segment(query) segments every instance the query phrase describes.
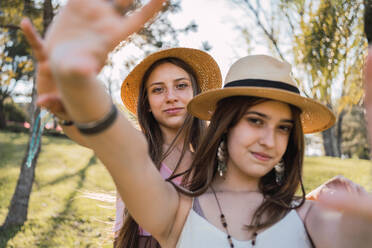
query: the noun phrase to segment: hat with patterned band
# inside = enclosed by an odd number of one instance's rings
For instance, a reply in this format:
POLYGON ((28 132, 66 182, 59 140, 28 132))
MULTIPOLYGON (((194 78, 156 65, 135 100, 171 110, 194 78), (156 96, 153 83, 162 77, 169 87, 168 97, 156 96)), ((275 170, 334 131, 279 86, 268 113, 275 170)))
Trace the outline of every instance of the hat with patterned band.
POLYGON ((302 111, 300 116, 304 133, 310 133, 319 132, 327 129, 335 123, 335 117, 331 110, 324 105, 310 98, 301 96, 298 88, 292 76, 291 65, 286 62, 280 61, 272 57, 264 55, 253 55, 244 57, 235 62, 230 68, 226 77, 223 89, 217 89, 202 93, 192 99, 187 106, 189 112, 193 115, 204 120, 210 120, 215 110, 218 101, 225 98, 233 96, 249 96, 260 97, 279 101, 290 104, 297 107, 302 111))
POLYGON ((152 64, 161 59, 168 58, 177 58, 185 62, 191 67, 195 74, 197 82, 198 82, 202 92, 212 89, 221 87, 222 83, 222 78, 219 66, 218 65, 211 55, 201 50, 189 48, 171 48, 156 52, 148 56, 137 65, 128 75, 123 82, 121 88, 121 97, 124 104, 128 110, 134 114, 137 114, 137 104, 140 88, 144 74, 152 64))

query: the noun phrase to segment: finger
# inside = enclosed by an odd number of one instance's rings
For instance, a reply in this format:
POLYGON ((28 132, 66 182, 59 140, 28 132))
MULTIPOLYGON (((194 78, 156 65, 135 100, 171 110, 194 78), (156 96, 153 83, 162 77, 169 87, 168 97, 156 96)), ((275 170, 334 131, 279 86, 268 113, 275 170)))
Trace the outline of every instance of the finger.
POLYGON ((353 194, 343 191, 335 191, 337 192, 323 194, 319 199, 319 202, 324 206, 333 209, 340 210, 346 213, 368 218, 368 219, 372 220, 372 194, 367 194, 363 195, 353 194))
POLYGON ((28 18, 24 18, 21 22, 21 28, 23 31, 27 40, 29 43, 34 53, 35 58, 40 62, 44 62, 47 58, 46 54, 44 50, 44 46, 42 38, 40 36, 28 18))
POLYGON ((65 113, 65 109, 61 99, 60 96, 59 96, 55 94, 42 94, 44 95, 40 95, 37 100, 37 105, 39 106, 47 109, 52 113, 56 115, 58 114, 65 113))
POLYGON ((138 31, 142 28, 144 24, 163 8, 163 4, 168 0, 150 0, 150 2, 137 11, 128 16, 123 17, 123 21, 126 23, 125 28, 121 34, 121 40, 122 40, 126 39, 129 35, 138 31))

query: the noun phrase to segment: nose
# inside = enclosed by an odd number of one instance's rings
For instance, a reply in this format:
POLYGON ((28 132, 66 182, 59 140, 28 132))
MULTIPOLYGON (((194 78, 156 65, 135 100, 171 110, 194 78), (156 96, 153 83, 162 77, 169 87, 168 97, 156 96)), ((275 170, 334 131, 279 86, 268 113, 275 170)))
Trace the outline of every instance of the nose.
POLYGON ((260 145, 265 146, 269 148, 273 148, 275 145, 275 130, 272 128, 267 128, 261 131, 261 136, 259 142, 260 145))
POLYGON ((177 101, 176 91, 175 93, 174 89, 170 88, 172 89, 168 89, 166 95, 166 99, 167 103, 171 103, 177 101))

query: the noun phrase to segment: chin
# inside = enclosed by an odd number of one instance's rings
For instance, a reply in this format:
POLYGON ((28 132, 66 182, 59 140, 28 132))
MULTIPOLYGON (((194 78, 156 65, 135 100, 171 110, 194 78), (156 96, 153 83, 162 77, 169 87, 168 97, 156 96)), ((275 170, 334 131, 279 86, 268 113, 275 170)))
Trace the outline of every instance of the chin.
POLYGON ((163 126, 170 129, 177 129, 181 128, 184 122, 183 118, 182 120, 178 121, 171 121, 165 122, 164 121, 163 126))

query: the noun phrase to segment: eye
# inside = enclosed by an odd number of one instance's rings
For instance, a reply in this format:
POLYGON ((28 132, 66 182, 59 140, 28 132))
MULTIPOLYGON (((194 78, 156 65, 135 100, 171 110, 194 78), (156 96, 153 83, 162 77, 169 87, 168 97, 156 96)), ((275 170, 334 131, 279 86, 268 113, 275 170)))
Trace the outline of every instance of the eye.
POLYGON ((256 126, 260 126, 264 124, 264 121, 261 119, 260 118, 248 117, 247 120, 248 122, 256 126))
POLYGON ((290 125, 280 125, 279 128, 280 131, 284 133, 289 134, 291 131, 293 127, 290 125))
POLYGON ((151 93, 155 94, 159 94, 163 92, 164 92, 164 88, 162 87, 154 87, 151 89, 151 93))
POLYGON ((183 89, 188 88, 190 84, 186 82, 181 82, 177 84, 176 87, 178 89, 183 89))

